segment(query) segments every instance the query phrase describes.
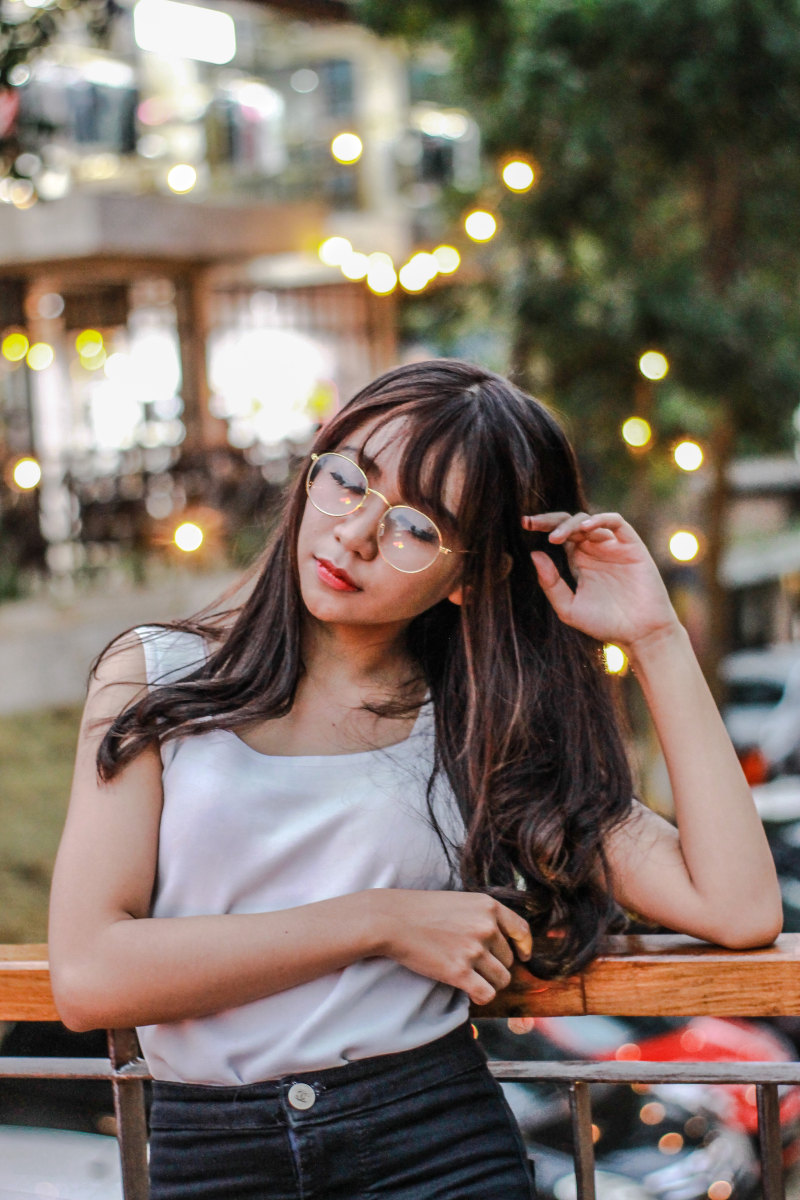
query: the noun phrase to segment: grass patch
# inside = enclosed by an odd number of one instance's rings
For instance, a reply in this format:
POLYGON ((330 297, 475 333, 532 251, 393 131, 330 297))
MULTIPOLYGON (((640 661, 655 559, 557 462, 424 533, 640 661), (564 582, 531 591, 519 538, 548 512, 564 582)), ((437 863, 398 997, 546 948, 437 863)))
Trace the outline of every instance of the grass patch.
POLYGON ((53 863, 66 811, 82 706, 69 706, 0 718, 0 932, 0 943, 42 942, 46 940, 48 894, 53 863))

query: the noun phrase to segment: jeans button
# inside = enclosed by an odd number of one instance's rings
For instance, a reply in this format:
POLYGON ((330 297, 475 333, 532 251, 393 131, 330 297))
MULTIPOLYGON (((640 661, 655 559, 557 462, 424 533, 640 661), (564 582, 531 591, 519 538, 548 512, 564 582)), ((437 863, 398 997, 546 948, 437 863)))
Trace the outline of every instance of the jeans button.
POLYGON ((305 1110, 311 1108, 317 1099, 313 1089, 310 1085, 303 1083, 295 1083, 289 1088, 288 1095, 288 1101, 293 1108, 300 1110, 305 1110))

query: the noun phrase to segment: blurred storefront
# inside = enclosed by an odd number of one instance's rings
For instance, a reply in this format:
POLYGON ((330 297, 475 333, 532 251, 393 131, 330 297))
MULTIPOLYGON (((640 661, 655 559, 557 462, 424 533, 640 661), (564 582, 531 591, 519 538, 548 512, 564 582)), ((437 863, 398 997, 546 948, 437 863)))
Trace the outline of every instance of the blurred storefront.
MULTIPOLYGON (((438 199, 443 185, 472 187, 480 167, 475 122, 440 103, 437 83, 447 65, 437 53, 414 62, 347 20, 347 5, 330 0, 285 3, 223 2, 206 8, 167 0, 140 0, 111 10, 99 34, 73 14, 52 46, 12 71, 12 88, 0 94, 0 147, 6 168, 0 182, 0 387, 3 472, 0 525, 4 556, 0 593, 14 594, 14 572, 39 564, 64 577, 99 569, 123 552, 135 563, 172 540, 176 522, 194 519, 206 535, 203 553, 211 556, 259 518, 317 426, 339 401, 396 358, 394 298, 397 265, 416 250, 432 250, 441 239, 438 199), (320 259, 319 246, 327 242, 336 250, 320 259)), ((2 0, 4 15, 23 10, 29 0, 2 0)))

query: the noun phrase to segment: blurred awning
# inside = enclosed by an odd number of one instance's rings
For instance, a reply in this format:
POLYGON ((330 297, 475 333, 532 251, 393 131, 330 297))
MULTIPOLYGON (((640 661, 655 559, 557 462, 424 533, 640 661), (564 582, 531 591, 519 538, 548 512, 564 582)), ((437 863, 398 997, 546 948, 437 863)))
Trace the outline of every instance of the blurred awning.
POLYGON ((728 587, 739 588, 778 579, 800 571, 800 531, 791 531, 762 537, 756 542, 751 542, 731 546, 723 557, 720 572, 721 581, 728 587))
POLYGON ((257 0, 268 7, 284 11, 299 19, 313 19, 337 21, 349 20, 353 19, 349 4, 342 0, 257 0))

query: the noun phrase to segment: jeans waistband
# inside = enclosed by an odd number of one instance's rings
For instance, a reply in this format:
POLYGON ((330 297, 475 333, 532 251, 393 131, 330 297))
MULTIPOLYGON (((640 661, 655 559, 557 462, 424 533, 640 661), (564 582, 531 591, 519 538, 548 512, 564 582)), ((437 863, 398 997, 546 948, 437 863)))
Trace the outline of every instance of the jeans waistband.
POLYGON ((378 1104, 383 1100, 396 1100, 473 1069, 486 1066, 486 1056, 475 1040, 470 1023, 466 1022, 440 1038, 412 1049, 371 1057, 316 1071, 302 1072, 256 1083, 231 1086, 204 1085, 153 1081, 152 1128, 191 1127, 257 1128, 271 1122, 283 1123, 282 1114, 307 1122, 378 1104), (308 1084, 313 1090, 315 1099, 311 1106, 300 1112, 292 1108, 289 1090, 297 1083, 308 1084))

